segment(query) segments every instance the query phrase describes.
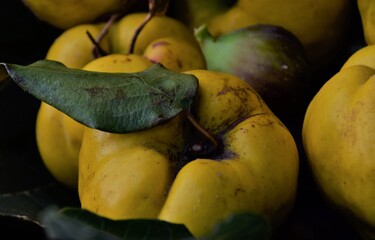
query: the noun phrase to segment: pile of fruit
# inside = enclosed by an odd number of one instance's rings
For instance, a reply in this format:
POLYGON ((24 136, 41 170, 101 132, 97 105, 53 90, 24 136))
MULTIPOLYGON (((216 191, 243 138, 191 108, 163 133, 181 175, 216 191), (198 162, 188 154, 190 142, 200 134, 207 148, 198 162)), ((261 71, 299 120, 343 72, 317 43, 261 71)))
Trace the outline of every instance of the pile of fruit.
POLYGON ((372 17, 375 6, 370 0, 331 0, 271 1, 177 0, 147 0, 72 1, 24 0, 24 4, 37 19, 62 31, 48 48, 45 58, 25 66, 12 63, 0 63, 0 94, 6 90, 6 82, 12 80, 22 89, 40 101, 35 124, 35 138, 40 159, 53 178, 77 194, 80 207, 45 211, 40 218, 49 238, 81 237, 88 233, 114 240, 137 228, 139 236, 163 238, 161 229, 167 228, 173 239, 271 239, 276 231, 281 231, 296 205, 305 162, 320 192, 331 208, 343 217, 363 239, 375 239, 375 96, 375 50, 373 33, 375 21, 372 17), (347 53, 342 64, 323 82, 314 78, 334 64, 348 37, 347 29, 355 17, 360 18, 365 43, 347 53))

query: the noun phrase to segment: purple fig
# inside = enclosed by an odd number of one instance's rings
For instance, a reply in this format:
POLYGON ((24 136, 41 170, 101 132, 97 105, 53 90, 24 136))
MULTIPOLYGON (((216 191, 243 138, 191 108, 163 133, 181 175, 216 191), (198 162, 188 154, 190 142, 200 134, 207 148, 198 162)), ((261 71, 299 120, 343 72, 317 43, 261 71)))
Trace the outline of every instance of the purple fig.
POLYGON ((274 113, 283 120, 294 116, 298 111, 303 112, 305 107, 309 88, 310 72, 310 67, 304 47, 301 43, 293 34, 281 27, 270 25, 259 24, 246 27, 220 36, 216 38, 212 37, 205 25, 202 26, 196 30, 195 35, 201 47, 205 57, 208 69, 218 71, 227 72, 236 75, 244 80, 257 91, 274 113))

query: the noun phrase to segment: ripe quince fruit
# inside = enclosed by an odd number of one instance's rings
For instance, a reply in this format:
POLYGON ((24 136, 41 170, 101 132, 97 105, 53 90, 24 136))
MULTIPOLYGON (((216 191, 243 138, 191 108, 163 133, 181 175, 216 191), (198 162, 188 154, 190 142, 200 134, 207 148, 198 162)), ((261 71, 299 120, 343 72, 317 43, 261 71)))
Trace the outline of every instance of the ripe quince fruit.
POLYGON ((375 69, 359 64, 355 64, 343 68, 324 84, 312 100, 306 112, 303 124, 302 139, 308 162, 317 184, 328 201, 351 222, 366 239, 375 239, 375 206, 374 202, 375 196, 375 152, 374 148, 375 142, 374 136, 375 132, 375 69))
POLYGON ((125 133, 114 133, 86 127, 84 133, 79 160, 79 194, 82 207, 99 215, 112 219, 147 218, 156 218, 175 223, 185 224, 194 236, 200 237, 210 232, 215 224, 232 214, 246 212, 262 214, 276 226, 286 218, 294 204, 297 186, 299 159, 297 148, 292 135, 279 119, 275 116, 257 93, 244 81, 230 74, 205 70, 191 70, 182 73, 194 75, 199 81, 198 97, 189 114, 182 112, 170 120, 154 127, 140 131, 125 133), (192 117, 197 121, 186 121, 192 117))

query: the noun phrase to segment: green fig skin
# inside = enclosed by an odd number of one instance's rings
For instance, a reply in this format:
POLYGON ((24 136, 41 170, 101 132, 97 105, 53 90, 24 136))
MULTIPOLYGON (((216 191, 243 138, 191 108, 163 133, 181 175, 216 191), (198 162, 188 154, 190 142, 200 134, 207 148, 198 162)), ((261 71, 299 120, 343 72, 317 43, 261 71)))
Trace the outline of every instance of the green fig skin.
POLYGON ((305 50, 300 42, 293 34, 281 27, 270 25, 259 24, 244 28, 213 38, 204 24, 196 30, 195 35, 200 45, 205 57, 208 70, 227 72, 233 74, 244 80, 257 91, 274 113, 282 120, 286 121, 295 116, 298 112, 303 112, 307 101, 310 77, 310 67, 305 50))

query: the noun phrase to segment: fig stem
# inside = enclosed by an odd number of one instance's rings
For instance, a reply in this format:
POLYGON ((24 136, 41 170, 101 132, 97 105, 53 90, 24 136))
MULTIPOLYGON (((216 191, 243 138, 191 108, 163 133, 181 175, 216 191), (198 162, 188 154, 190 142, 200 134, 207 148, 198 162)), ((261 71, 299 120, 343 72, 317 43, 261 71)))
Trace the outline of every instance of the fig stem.
POLYGON ((149 0, 149 10, 146 16, 142 22, 135 31, 135 32, 129 47, 128 54, 130 54, 134 53, 135 44, 137 39, 139 35, 142 30, 151 19, 155 16, 161 16, 165 15, 169 5, 169 0, 149 0))
POLYGON ((216 151, 219 147, 219 143, 213 135, 201 125, 191 113, 190 111, 185 111, 186 113, 187 118, 192 125, 205 137, 212 143, 214 151, 216 151))

